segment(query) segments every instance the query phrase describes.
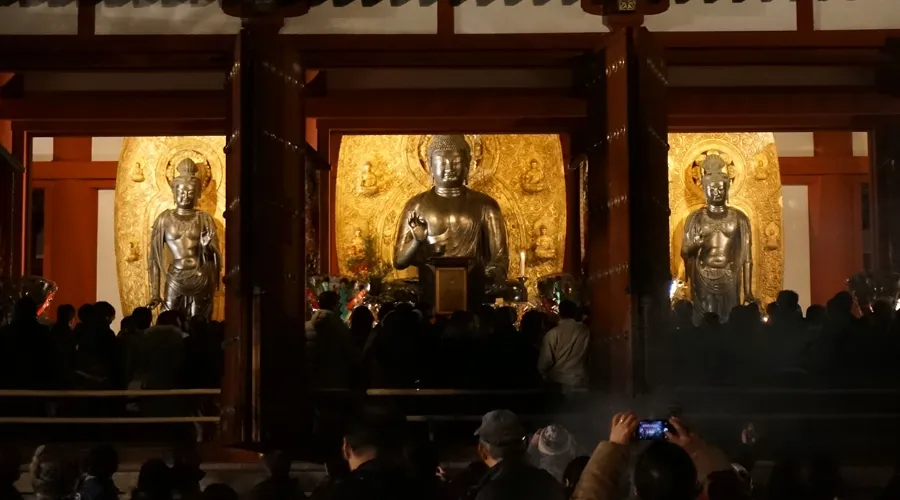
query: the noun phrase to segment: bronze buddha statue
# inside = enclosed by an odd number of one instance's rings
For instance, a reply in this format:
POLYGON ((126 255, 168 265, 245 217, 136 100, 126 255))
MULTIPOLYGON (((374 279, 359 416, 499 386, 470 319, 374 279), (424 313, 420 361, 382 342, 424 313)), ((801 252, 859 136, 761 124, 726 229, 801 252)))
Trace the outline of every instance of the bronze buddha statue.
POLYGON ((506 282, 509 263, 506 226, 498 202, 484 193, 470 189, 466 185, 472 158, 470 148, 463 135, 435 135, 427 146, 427 163, 434 188, 411 197, 401 213, 394 250, 393 265, 399 271, 415 265, 424 290, 428 289, 426 285, 433 277, 428 264, 432 258, 451 257, 475 259, 472 275, 480 275, 485 281, 484 286, 501 285, 506 282))
POLYGON ((196 164, 190 159, 184 159, 176 167, 176 174, 171 183, 176 208, 163 211, 154 221, 148 255, 148 266, 151 290, 151 309, 161 304, 164 310, 178 310, 186 320, 198 316, 209 319, 212 315, 214 294, 218 287, 221 262, 215 222, 210 214, 196 208, 202 187, 196 164), (166 248, 171 256, 171 262, 166 267, 166 248), (160 290, 162 283, 165 289, 165 298, 161 297, 160 290))
POLYGON ((752 301, 752 240, 750 219, 743 212, 727 204, 731 180, 727 175, 725 162, 719 155, 708 154, 703 162, 701 179, 707 205, 689 214, 685 222, 681 252, 694 306, 694 319, 697 324, 705 314, 712 313, 717 315, 722 322, 727 321, 732 308, 740 304, 742 291, 745 301, 752 301))

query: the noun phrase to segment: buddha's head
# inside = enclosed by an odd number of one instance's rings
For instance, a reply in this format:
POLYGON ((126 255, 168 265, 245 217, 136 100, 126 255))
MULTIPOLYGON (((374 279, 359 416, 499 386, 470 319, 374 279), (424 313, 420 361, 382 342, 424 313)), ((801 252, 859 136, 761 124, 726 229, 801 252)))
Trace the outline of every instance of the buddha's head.
POLYGON ((703 190, 708 204, 717 207, 724 206, 727 202, 730 185, 730 180, 726 171, 726 165, 721 156, 711 154, 707 156, 702 165, 703 174, 702 181, 703 190))
POLYGON ((466 182, 468 176, 471 158, 471 149, 463 135, 434 135, 428 145, 427 150, 429 170, 435 186, 439 188, 455 188, 463 186, 466 182))
POLYGON ((199 198, 201 190, 201 181, 198 175, 200 171, 194 161, 189 158, 185 158, 179 162, 176 168, 176 174, 171 183, 173 195, 177 207, 183 209, 189 209, 194 208, 199 198))

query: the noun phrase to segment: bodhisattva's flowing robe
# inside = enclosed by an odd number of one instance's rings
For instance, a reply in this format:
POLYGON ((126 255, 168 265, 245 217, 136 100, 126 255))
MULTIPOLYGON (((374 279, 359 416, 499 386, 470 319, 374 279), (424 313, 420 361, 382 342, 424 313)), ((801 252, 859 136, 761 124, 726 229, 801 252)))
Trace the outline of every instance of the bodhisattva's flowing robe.
POLYGON ((186 319, 196 316, 200 316, 208 319, 212 316, 214 295, 219 283, 221 260, 219 252, 216 225, 212 216, 200 210, 196 210, 197 218, 194 223, 199 225, 197 245, 200 247, 196 253, 199 265, 190 269, 177 269, 166 255, 167 242, 166 237, 167 225, 176 220, 175 209, 168 209, 161 213, 154 222, 152 229, 148 261, 151 281, 155 276, 161 279, 161 289, 165 290, 163 305, 165 310, 180 310, 186 319), (210 240, 205 244, 199 239, 199 235, 206 235, 210 240))

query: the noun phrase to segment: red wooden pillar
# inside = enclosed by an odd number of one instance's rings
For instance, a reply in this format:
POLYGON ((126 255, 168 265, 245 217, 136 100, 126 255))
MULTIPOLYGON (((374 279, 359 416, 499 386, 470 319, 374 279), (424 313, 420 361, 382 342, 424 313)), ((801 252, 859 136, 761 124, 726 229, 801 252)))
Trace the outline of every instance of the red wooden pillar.
POLYGON ((645 345, 648 335, 660 329, 668 311, 669 259, 668 239, 667 124, 665 100, 665 69, 660 52, 648 31, 640 27, 613 25, 613 31, 594 62, 595 72, 589 92, 589 122, 594 139, 588 153, 589 165, 588 177, 589 203, 586 269, 592 311, 590 327, 601 372, 597 374, 605 387, 614 392, 631 394, 642 391, 645 385, 645 345))
POLYGON ((223 411, 222 432, 226 441, 248 443, 275 442, 296 442, 298 433, 309 429, 304 423, 307 416, 303 358, 306 266, 304 201, 306 160, 305 121, 302 105, 304 74, 298 55, 277 35, 284 18, 256 18, 244 12, 244 26, 237 38, 234 66, 229 77, 231 89, 231 131, 227 139, 226 214, 226 326, 229 346, 226 352, 226 371, 223 382, 223 411))
POLYGON ((900 271, 900 220, 898 216, 900 212, 900 120, 896 120, 880 125, 870 132, 870 166, 872 202, 872 225, 874 237, 874 268, 895 271, 900 271))

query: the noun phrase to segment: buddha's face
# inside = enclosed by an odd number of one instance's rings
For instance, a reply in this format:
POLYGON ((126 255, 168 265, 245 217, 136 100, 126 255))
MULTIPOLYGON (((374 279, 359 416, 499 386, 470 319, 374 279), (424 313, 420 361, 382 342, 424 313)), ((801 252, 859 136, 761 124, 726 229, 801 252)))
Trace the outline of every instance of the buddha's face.
POLYGON ((729 181, 722 179, 708 181, 704 185, 704 189, 706 198, 709 205, 716 206, 722 206, 726 203, 729 186, 729 181))
POLYGON ((173 195, 177 207, 183 209, 189 209, 194 208, 199 194, 199 187, 196 182, 188 181, 176 181, 173 185, 173 195))
POLYGON ((436 187, 445 188, 459 187, 463 185, 468 175, 470 157, 466 151, 437 151, 432 154, 430 168, 430 172, 436 187))

